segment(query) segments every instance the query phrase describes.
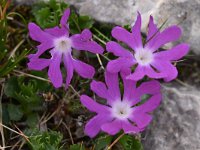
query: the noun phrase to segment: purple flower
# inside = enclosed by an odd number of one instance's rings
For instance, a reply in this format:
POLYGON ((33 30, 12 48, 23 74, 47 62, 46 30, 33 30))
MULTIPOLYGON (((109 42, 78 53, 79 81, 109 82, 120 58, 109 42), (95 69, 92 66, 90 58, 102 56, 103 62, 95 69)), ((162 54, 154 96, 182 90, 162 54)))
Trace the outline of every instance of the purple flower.
POLYGON ((128 79, 137 80, 135 81, 142 79, 146 75, 151 78, 156 78, 154 79, 162 78, 167 82, 172 80, 176 78, 178 74, 176 67, 170 62, 178 60, 188 53, 189 49, 189 45, 184 43, 178 45, 174 47, 169 50, 160 50, 159 48, 167 43, 175 41, 180 38, 181 34, 181 29, 175 25, 168 28, 161 32, 154 23, 152 15, 150 18, 148 29, 148 33, 144 46, 143 44, 140 29, 141 31, 141 16, 138 12, 138 16, 134 26, 132 28, 132 33, 129 32, 125 29, 121 27, 115 27, 112 31, 112 36, 116 39, 124 43, 134 51, 130 51, 121 46, 117 43, 113 41, 107 43, 106 47, 107 51, 112 52, 116 56, 120 56, 117 59, 109 62, 107 67, 109 72, 118 72, 126 68, 130 68, 136 65, 135 71, 131 74, 127 76, 128 79))
POLYGON ((107 100, 106 106, 98 103, 89 97, 85 95, 81 95, 81 103, 91 111, 98 114, 92 118, 86 125, 85 129, 85 133, 92 138, 97 135, 100 130, 104 131, 111 135, 116 135, 114 134, 118 133, 122 128, 125 133, 137 133, 143 130, 149 124, 152 119, 151 112, 159 105, 161 100, 160 85, 158 81, 151 81, 142 83, 138 88, 135 81, 126 79, 127 74, 130 74, 130 71, 126 70, 128 71, 121 73, 121 76, 123 80, 124 88, 123 99, 120 93, 119 82, 118 77, 118 73, 112 73, 106 72, 105 77, 106 85, 102 82, 92 81, 91 86, 92 91, 96 93, 98 96, 103 98, 107 100), (151 97, 147 101, 141 104, 141 97, 147 94, 151 97))
POLYGON ((87 29, 83 30, 80 34, 70 35, 69 27, 67 23, 68 18, 70 14, 70 9, 67 9, 61 19, 60 22, 61 27, 48 28, 43 31, 40 27, 33 23, 29 23, 28 28, 29 28, 30 36, 33 40, 40 42, 40 46, 37 46, 38 51, 34 54, 29 55, 30 62, 28 64, 28 68, 35 70, 41 70, 49 66, 48 73, 49 78, 55 87, 61 87, 63 82, 62 74, 60 68, 61 61, 63 61, 67 72, 66 85, 67 86, 69 85, 73 75, 74 70, 81 76, 85 78, 92 78, 95 72, 93 67, 85 63, 75 59, 72 56, 72 49, 81 50, 86 50, 93 53, 103 53, 103 48, 95 42, 91 40, 93 34, 87 29), (39 57, 47 50, 50 50, 51 58, 49 59, 39 57))

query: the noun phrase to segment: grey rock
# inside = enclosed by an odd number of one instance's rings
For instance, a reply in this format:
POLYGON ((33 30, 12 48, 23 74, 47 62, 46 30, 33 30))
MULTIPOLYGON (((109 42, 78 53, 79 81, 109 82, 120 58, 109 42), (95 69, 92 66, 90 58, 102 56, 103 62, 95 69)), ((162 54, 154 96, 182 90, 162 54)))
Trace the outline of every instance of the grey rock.
POLYGON ((42 0, 14 0, 14 2, 17 2, 19 4, 25 4, 30 5, 36 2, 44 1, 42 0))
POLYGON ((146 0, 141 1, 137 0, 68 0, 66 1, 78 8, 80 13, 92 16, 94 18, 99 21, 113 23, 120 25, 131 24, 134 22, 138 11, 142 14, 143 21, 142 30, 143 32, 146 31, 146 27, 148 23, 149 19, 149 15, 153 15, 157 23, 161 25, 167 18, 168 20, 165 26, 177 24, 182 28, 183 34, 182 38, 180 42, 184 41, 185 42, 190 43, 192 51, 200 56, 200 44, 199 40, 200 36, 200 16, 199 18, 200 12, 200 0, 150 0, 152 1, 146 0))
POLYGON ((198 55, 200 55, 200 48, 199 50, 200 44, 199 40, 200 36, 200 29, 199 31, 200 25, 200 16, 199 18, 200 12, 200 0, 163 0, 163 2, 159 4, 159 7, 153 11, 153 15, 154 15, 157 21, 159 21, 159 19, 168 19, 167 25, 177 24, 182 28, 183 34, 181 41, 188 42, 191 46, 191 50, 198 55))
POLYGON ((199 143, 200 137, 200 92, 194 87, 187 87, 179 86, 175 84, 169 85, 164 85, 163 92, 163 100, 159 110, 155 111, 154 117, 153 121, 146 131, 145 139, 143 140, 144 150, 200 150, 200 141, 199 143))
MULTIPOLYGON (((75 6, 79 11, 80 14, 88 15, 92 17, 98 21, 117 24, 118 25, 132 24, 135 20, 138 10, 142 14, 143 22, 142 27, 142 31, 145 32, 149 19, 149 15, 153 15, 159 26, 167 19, 168 19, 167 23, 166 23, 165 27, 174 24, 178 24, 182 28, 183 32, 183 36, 179 42, 185 42, 190 43, 192 51, 198 55, 200 55, 200 41, 199 43, 200 35, 200 16, 199 18, 200 12, 200 0, 63 0, 68 3, 75 6)), ((28 3, 33 1, 37 2, 41 0, 15 0, 15 1, 28 3)), ((47 1, 49 0, 44 0, 47 1)))
POLYGON ((131 6, 135 5, 133 4, 135 3, 131 0, 84 0, 77 2, 76 2, 72 0, 70 2, 67 0, 70 3, 75 5, 79 10, 80 14, 83 14, 88 15, 94 18, 99 21, 104 22, 114 23, 119 24, 124 24, 131 23, 131 18, 133 15, 131 10, 131 6), (127 13, 128 12, 130 13, 127 13))

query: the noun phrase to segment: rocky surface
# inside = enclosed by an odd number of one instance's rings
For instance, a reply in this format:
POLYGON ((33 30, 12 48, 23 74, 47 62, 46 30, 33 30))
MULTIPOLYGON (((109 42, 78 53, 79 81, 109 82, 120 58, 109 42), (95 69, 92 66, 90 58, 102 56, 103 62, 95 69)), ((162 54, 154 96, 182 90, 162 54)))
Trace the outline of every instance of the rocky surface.
MULTIPOLYGON (((200 56, 200 41, 199 43, 200 35, 200 16, 199 18, 200 10, 200 0, 63 0, 73 5, 78 9, 80 14, 83 14, 91 16, 95 19, 102 22, 114 23, 120 25, 131 24, 135 21, 137 11, 141 12, 143 19, 143 31, 146 31, 146 27, 149 19, 149 14, 153 15, 157 23, 160 25, 167 19, 168 19, 166 26, 174 24, 179 24, 183 30, 183 36, 181 40, 182 41, 190 43, 192 51, 200 56)), ((29 3, 34 1, 37 2, 38 0, 17 0, 15 1, 29 3)))
POLYGON ((200 91, 193 87, 188 86, 188 87, 179 86, 175 84, 169 85, 164 85, 163 92, 163 100, 159 110, 156 110, 154 120, 147 130, 143 144, 144 144, 144 150, 200 150, 200 141, 199 143, 200 135, 200 91))
POLYGON ((191 44, 191 48, 196 54, 200 55, 200 44, 199 40, 200 36, 200 16, 199 18, 200 10, 200 1, 198 0, 150 0, 152 1, 146 0, 141 1, 137 0, 66 0, 76 6, 81 14, 85 14, 91 16, 97 20, 104 22, 108 22, 117 24, 122 25, 128 24, 132 24, 135 20, 137 11, 141 12, 143 19, 143 31, 146 31, 146 27, 149 19, 149 15, 153 15, 158 24, 161 25, 167 18, 166 26, 174 24, 180 25, 183 30, 183 35, 182 40, 191 44))

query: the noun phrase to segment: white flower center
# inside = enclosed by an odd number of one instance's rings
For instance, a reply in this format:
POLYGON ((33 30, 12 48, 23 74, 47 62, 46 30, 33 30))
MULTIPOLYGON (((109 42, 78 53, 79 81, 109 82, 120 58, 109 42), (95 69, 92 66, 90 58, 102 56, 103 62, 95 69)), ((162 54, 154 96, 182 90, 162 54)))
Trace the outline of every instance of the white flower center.
POLYGON ((128 118, 131 114, 132 112, 131 107, 129 103, 124 101, 117 101, 113 103, 111 110, 113 117, 121 120, 128 119, 128 118))
POLYGON ((149 50, 142 49, 137 51, 136 50, 135 56, 134 54, 136 61, 139 63, 137 64, 144 65, 142 66, 148 65, 152 62, 153 58, 153 53, 149 50))
POLYGON ((71 49, 71 40, 67 37, 62 37, 55 39, 54 42, 55 49, 63 53, 64 52, 70 51, 71 49))

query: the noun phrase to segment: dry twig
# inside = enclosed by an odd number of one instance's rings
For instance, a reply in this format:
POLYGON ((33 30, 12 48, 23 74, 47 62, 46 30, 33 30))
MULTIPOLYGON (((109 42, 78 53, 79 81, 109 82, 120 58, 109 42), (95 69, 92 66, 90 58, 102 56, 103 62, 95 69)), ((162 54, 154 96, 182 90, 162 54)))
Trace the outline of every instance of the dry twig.
POLYGON ((114 140, 112 144, 111 142, 111 144, 108 148, 107 150, 111 150, 112 147, 126 134, 124 133, 122 133, 115 141, 114 140))
MULTIPOLYGON (((4 82, 2 85, 0 97, 0 124, 2 124, 2 100, 4 88, 4 82)), ((5 143, 5 139, 4 135, 3 126, 0 126, 1 137, 2 141, 2 145, 1 149, 4 150, 6 146, 5 143)))

